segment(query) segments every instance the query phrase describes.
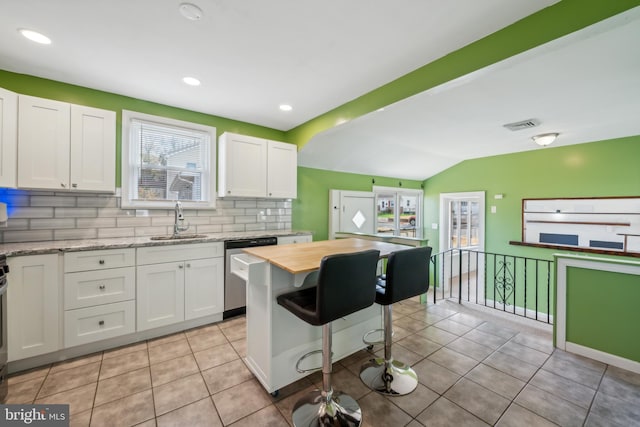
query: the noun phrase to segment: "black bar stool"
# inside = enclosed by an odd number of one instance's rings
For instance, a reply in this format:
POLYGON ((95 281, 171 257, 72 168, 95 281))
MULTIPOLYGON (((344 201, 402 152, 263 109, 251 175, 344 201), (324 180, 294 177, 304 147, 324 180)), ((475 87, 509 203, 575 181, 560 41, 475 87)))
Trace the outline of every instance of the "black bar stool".
POLYGON ((380 252, 375 249, 354 253, 330 255, 323 258, 317 274, 311 273, 305 283, 312 282, 315 286, 283 294, 277 297, 277 303, 310 325, 323 326, 322 337, 322 369, 323 385, 322 390, 315 390, 299 400, 293 407, 292 418, 295 427, 328 426, 360 426, 362 417, 359 405, 353 398, 340 392, 334 392, 331 385, 332 359, 332 333, 331 322, 345 316, 373 305, 376 292, 376 270, 380 252))
MULTIPOLYGON (((427 292, 429 285, 429 270, 432 247, 419 247, 396 252, 389 255, 386 273, 378 279, 375 303, 385 306, 384 315, 384 359, 378 358, 372 359, 361 368, 360 375, 361 380, 371 389, 385 395, 404 395, 412 392, 416 387, 418 382, 416 373, 411 367, 392 358, 392 304, 427 292)), ((367 333, 364 340, 368 344, 374 344, 366 341, 367 333)))

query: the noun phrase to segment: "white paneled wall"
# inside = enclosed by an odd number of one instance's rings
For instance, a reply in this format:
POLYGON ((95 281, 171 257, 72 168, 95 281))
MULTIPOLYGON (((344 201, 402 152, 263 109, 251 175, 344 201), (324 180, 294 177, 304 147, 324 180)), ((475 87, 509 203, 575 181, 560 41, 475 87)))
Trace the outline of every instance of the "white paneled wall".
MULTIPOLYGON (((136 210, 120 209, 120 198, 112 195, 67 193, 0 189, 0 201, 7 203, 9 216, 6 228, 0 228, 0 243, 58 240, 124 237, 170 234, 173 230, 174 213, 172 209, 148 210, 148 216, 136 216, 136 210)), ((263 230, 291 230, 291 200, 255 199, 225 199, 217 199, 215 210, 184 210, 185 219, 191 226, 188 232, 197 233, 224 233, 263 230)))

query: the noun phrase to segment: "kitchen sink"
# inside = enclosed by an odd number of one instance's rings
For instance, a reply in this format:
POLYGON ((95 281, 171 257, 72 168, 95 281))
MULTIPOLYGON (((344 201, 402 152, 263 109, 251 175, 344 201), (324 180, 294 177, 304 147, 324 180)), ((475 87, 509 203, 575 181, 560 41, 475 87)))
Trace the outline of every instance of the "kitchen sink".
POLYGON ((176 240, 193 239, 204 238, 208 237, 207 235, 203 234, 180 234, 178 235, 172 235, 154 236, 149 239, 152 240, 176 240))

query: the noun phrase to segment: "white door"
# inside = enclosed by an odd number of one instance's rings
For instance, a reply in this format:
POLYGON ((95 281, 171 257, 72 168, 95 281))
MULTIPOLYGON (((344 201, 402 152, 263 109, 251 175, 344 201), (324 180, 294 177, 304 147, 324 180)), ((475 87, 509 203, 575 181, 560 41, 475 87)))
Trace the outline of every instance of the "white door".
POLYGON ((62 310, 59 297, 60 293, 60 285, 58 281, 58 255, 54 254, 16 257, 7 258, 10 271, 10 284, 7 291, 8 309, 8 341, 9 361, 18 360, 51 352, 56 351, 60 348, 60 314, 62 310))
POLYGON ((466 282, 484 284, 484 255, 485 193, 481 192, 466 192, 464 193, 444 193, 440 195, 440 250, 443 254, 439 260, 440 279, 446 291, 452 285, 455 292, 461 279, 465 284, 463 293, 468 292, 469 297, 484 299, 484 286, 478 286, 478 289, 468 290, 466 282))
POLYGON ((111 192, 115 192, 116 120, 115 112, 82 106, 71 105, 71 136, 70 167, 70 180, 72 189, 111 192))
POLYGON ((224 257, 218 257, 216 258, 202 259, 190 261, 185 261, 185 320, 187 320, 209 315, 221 313, 224 311, 224 257))
POLYGON ((374 193, 370 192, 349 191, 337 190, 330 190, 330 212, 329 239, 335 238, 335 233, 339 232, 356 233, 374 234, 376 217, 375 212, 375 198, 374 193))
POLYGON ((17 153, 18 95, 16 93, 0 88, 0 187, 16 187, 17 153))
POLYGON ((275 198, 297 198, 297 145, 273 141, 268 141, 267 164, 267 196, 275 198))
POLYGON ((137 323, 137 331, 146 330, 179 322, 184 320, 184 262, 170 262, 162 264, 145 265, 137 267, 137 289, 136 293, 137 323))
POLYGON ((19 95, 18 140, 18 186, 25 188, 58 189, 69 189, 70 117, 70 104, 62 102, 28 96, 19 95))

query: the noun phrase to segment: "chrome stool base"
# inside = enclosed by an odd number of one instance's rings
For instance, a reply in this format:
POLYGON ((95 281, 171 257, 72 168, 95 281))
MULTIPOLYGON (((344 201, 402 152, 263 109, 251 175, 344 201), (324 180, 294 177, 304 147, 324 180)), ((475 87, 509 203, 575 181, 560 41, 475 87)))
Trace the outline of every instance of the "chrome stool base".
POLYGON ((416 373, 411 367, 401 362, 394 360, 386 361, 381 358, 372 359, 361 368, 360 377, 364 384, 376 392, 387 395, 405 395, 411 393, 417 386, 418 382, 416 373))
POLYGON ((361 425, 362 416, 360 407, 356 401, 348 395, 338 392, 331 392, 327 395, 324 391, 316 390, 309 393, 298 401, 295 405, 292 412, 292 420, 295 427, 357 427, 361 425))

